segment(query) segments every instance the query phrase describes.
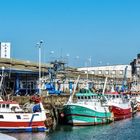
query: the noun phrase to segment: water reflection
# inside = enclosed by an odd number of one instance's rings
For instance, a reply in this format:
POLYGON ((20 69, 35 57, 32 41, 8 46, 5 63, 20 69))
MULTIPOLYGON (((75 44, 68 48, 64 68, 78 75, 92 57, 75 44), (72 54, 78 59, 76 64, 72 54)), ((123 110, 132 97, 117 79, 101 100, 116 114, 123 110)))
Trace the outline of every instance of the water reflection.
POLYGON ((16 140, 45 140, 47 137, 46 133, 41 133, 43 132, 39 133, 8 133, 8 135, 10 135, 16 138, 18 139, 16 140))
POLYGON ((105 125, 93 126, 81 127, 63 126, 57 126, 54 131, 53 129, 50 133, 20 133, 14 134, 10 133, 10 135, 15 137, 19 140, 86 140, 84 139, 91 140, 133 140, 131 139, 139 140, 140 138, 140 130, 139 132, 140 124, 140 113, 136 113, 138 114, 134 117, 133 118, 120 121, 105 125))

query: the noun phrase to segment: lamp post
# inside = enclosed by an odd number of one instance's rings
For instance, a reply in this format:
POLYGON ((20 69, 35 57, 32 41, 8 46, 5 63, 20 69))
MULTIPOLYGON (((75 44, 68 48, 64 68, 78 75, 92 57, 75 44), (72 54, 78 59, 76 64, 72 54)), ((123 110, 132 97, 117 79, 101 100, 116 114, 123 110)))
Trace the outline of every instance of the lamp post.
POLYGON ((39 51, 39 96, 41 93, 41 48, 43 41, 44 40, 40 40, 39 44, 38 42, 37 44, 39 51))

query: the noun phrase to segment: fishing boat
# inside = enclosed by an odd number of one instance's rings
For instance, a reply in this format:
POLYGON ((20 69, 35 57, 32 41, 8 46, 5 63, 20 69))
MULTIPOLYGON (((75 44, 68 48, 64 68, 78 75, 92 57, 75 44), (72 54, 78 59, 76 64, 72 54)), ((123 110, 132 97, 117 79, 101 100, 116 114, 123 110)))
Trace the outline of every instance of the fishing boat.
POLYGON ((109 123, 113 121, 111 112, 110 112, 108 107, 107 106, 103 106, 102 102, 99 97, 98 94, 94 93, 93 93, 88 89, 80 89, 80 91, 75 94, 76 98, 74 101, 73 98, 74 94, 71 95, 68 102, 63 106, 63 109, 64 117, 67 123, 73 125, 79 126, 82 125, 82 126, 87 125, 91 125, 104 124, 109 123))
POLYGON ((128 118, 132 117, 132 110, 131 103, 127 98, 126 99, 124 95, 120 94, 117 92, 107 92, 104 94, 107 98, 108 99, 107 103, 108 107, 109 105, 110 110, 114 115, 114 120, 119 120, 128 118))
POLYGON ((14 101, 9 99, 9 97, 8 95, 6 100, 6 95, 4 95, 2 91, 3 87, 2 85, 4 77, 4 70, 3 68, 0 83, 0 131, 9 132, 40 132, 44 131, 43 132, 48 130, 45 125, 46 116, 46 112, 41 101, 41 98, 38 96, 33 96, 31 97, 29 102, 26 103, 22 106, 20 106, 18 102, 14 101))
POLYGON ((5 100, 2 100, 2 98, 0 98, 0 131, 13 132, 43 132, 48 130, 45 126, 46 114, 42 104, 39 100, 35 98, 32 100, 30 100, 30 103, 26 103, 22 108, 16 101, 5 100))

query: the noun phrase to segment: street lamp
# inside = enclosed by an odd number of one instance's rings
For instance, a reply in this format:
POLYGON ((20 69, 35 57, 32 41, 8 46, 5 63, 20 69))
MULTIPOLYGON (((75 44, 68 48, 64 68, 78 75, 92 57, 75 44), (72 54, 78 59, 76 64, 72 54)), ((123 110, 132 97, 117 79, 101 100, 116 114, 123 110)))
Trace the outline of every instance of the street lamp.
POLYGON ((39 43, 37 43, 37 47, 39 48, 39 94, 41 94, 41 47, 43 43, 43 39, 42 41, 41 39, 39 43))

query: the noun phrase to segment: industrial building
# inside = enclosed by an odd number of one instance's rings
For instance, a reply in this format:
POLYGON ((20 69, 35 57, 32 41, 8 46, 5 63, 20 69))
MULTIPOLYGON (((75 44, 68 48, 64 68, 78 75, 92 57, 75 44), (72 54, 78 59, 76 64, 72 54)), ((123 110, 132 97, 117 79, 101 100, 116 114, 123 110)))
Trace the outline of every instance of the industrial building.
MULTIPOLYGON (((2 87, 3 92, 9 92, 13 94, 13 95, 17 94, 22 95, 30 94, 29 95, 33 94, 38 91, 38 87, 39 71, 38 73, 39 67, 37 63, 33 63, 28 61, 24 61, 12 59, 0 58, 0 76, 4 75, 3 76, 3 80, 2 87)), ((49 68, 52 66, 48 64, 42 64, 41 67, 41 75, 47 75, 48 73, 48 68, 49 68)))
POLYGON ((129 81, 132 79, 132 72, 131 65, 114 65, 112 66, 106 66, 92 67, 88 67, 78 68, 79 71, 82 71, 88 74, 92 74, 95 75, 95 76, 93 76, 92 80, 96 89, 103 89, 104 83, 104 79, 106 78, 95 78, 96 74, 97 75, 100 76, 105 77, 109 77, 109 79, 107 84, 107 88, 109 91, 114 84, 114 88, 119 88, 119 89, 121 88, 124 81, 124 80, 128 82, 129 81))

